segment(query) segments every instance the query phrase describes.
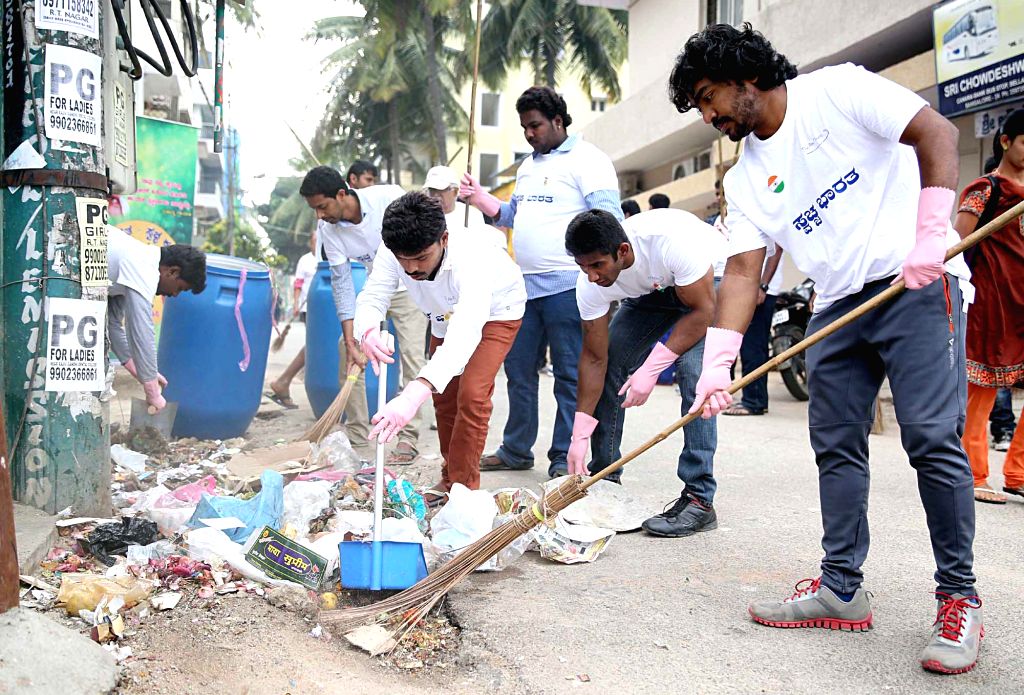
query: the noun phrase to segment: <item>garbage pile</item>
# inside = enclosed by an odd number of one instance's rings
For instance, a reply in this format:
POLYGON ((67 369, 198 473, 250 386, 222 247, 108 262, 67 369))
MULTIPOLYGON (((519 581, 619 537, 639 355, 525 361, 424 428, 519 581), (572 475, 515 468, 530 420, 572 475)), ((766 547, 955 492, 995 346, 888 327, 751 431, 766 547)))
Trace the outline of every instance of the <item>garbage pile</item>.
MULTIPOLYGON (((137 622, 151 612, 173 611, 181 605, 226 594, 248 595, 286 602, 289 595, 328 610, 347 599, 340 579, 340 542, 369 540, 372 536, 374 471, 358 460, 343 432, 329 434, 320 445, 282 443, 270 449, 247 451, 244 439, 221 441, 178 440, 169 443, 150 431, 121 438, 110 448, 113 467, 112 498, 115 515, 108 519, 66 517, 58 522, 60 542, 42 562, 37 577, 29 578, 22 604, 42 610, 62 610, 124 660, 132 651, 121 642, 137 622)), ((539 499, 537 494, 525 488, 474 491, 456 484, 446 504, 431 516, 423 498, 404 477, 386 469, 382 540, 420 544, 429 571, 539 499)), ((618 485, 600 481, 588 497, 528 533, 482 566, 480 571, 501 571, 530 550, 546 559, 567 564, 596 561, 618 531, 634 530, 651 513, 618 485)), ((404 663, 423 665, 423 650, 447 643, 454 628, 438 622, 435 630, 415 630, 410 639, 419 646, 403 654, 404 663)), ((318 625, 310 634, 330 639, 318 625)))

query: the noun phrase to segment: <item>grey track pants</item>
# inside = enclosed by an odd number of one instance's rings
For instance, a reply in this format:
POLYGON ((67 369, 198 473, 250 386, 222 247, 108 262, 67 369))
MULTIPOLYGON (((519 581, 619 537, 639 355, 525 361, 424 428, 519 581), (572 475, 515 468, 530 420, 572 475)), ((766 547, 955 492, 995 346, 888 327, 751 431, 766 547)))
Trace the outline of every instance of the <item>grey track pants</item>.
MULTIPOLYGON (((974 594, 973 551, 975 520, 972 473, 960 440, 965 422, 966 388, 964 333, 966 322, 957 278, 948 275, 921 289, 904 293, 839 330, 808 351, 810 439, 819 470, 819 487, 823 529, 823 583, 840 592, 853 592, 861 583, 869 542, 867 511, 869 486, 868 437, 873 418, 873 404, 885 375, 889 378, 904 448, 917 475, 919 493, 924 507, 936 564, 935 579, 939 592, 974 594)), ((868 284, 861 292, 836 302, 811 319, 809 335, 888 287, 889 279, 868 284)))

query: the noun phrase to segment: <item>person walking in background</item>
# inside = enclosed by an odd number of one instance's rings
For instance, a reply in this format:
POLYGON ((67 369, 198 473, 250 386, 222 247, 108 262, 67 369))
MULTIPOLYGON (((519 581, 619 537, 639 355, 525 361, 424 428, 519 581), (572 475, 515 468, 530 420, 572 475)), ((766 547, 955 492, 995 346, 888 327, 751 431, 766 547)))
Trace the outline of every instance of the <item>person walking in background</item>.
MULTIPOLYGON (((777 252, 765 260, 760 279, 757 303, 749 326, 744 334, 739 354, 742 365, 742 374, 745 376, 759 368, 768 360, 771 337, 771 325, 776 299, 781 287, 782 277, 781 267, 782 249, 777 247, 777 252)), ((721 414, 729 416, 751 416, 767 414, 769 401, 768 388, 768 376, 765 375, 743 388, 741 401, 724 410, 721 414)))
MULTIPOLYGON (((306 303, 309 290, 316 272, 318 263, 314 254, 317 247, 316 232, 310 234, 309 252, 300 257, 297 263, 293 288, 294 295, 293 318, 298 318, 304 325, 306 322, 306 303)), ((270 391, 265 394, 271 400, 287 409, 294 409, 298 407, 290 397, 290 384, 297 374, 304 368, 306 360, 306 352, 304 344, 292 361, 281 375, 270 383, 270 391)))
POLYGON ((525 135, 534 152, 519 165, 512 199, 506 204, 484 190, 475 176, 464 174, 459 196, 489 216, 498 217, 497 226, 514 228, 513 242, 515 257, 524 274, 528 299, 522 325, 504 364, 508 383, 509 415, 499 450, 481 459, 481 471, 532 469, 534 462, 533 447, 537 438, 539 424, 538 399, 540 346, 546 338, 550 347, 557 411, 549 454, 548 474, 553 477, 567 473, 566 457, 570 443, 576 404, 577 370, 582 344, 582 326, 574 294, 579 269, 564 248, 565 232, 569 222, 579 213, 589 209, 605 209, 617 219, 622 220, 617 177, 609 157, 576 134, 569 136, 568 129, 572 122, 563 98, 549 87, 530 87, 515 103, 525 135))
MULTIPOLYGON (((1024 379, 1024 288, 1020 281, 1024 274, 1024 241, 1020 219, 1016 218, 976 246, 971 255, 972 281, 976 289, 975 299, 967 318, 967 367, 968 387, 967 410, 963 441, 974 476, 974 496, 977 501, 1004 505, 1007 495, 994 491, 988 482, 988 447, 986 425, 999 388, 1011 387, 1024 379)), ((1024 109, 1018 109, 1007 118, 1000 132, 997 167, 993 173, 976 179, 963 192, 954 227, 963 238, 1024 199, 1024 109)), ((1003 468, 1005 493, 1024 497, 1024 435, 1017 429, 1009 445, 1003 468)))
POLYGON ((998 389, 994 405, 989 418, 992 438, 992 447, 995 451, 1004 452, 1008 450, 1016 429, 1016 421, 1013 409, 1012 392, 1010 388, 1005 387, 998 389))
POLYGON ((657 193, 650 196, 648 200, 650 210, 669 208, 670 206, 670 198, 666 195, 661 193, 657 193))
POLYGON ((634 215, 639 214, 641 210, 638 203, 634 200, 628 200, 621 203, 621 208, 625 219, 627 219, 634 215))
POLYGON ((379 176, 379 172, 377 167, 368 161, 356 159, 347 170, 346 181, 350 188, 355 189, 363 189, 375 185, 379 176))

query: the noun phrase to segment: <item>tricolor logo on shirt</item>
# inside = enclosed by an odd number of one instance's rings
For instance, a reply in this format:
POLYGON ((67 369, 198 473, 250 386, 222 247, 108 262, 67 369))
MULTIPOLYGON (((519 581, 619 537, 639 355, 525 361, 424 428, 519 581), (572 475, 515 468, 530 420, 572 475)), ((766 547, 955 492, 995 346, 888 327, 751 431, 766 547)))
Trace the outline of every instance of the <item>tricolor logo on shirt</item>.
POLYGON ((781 193, 784 189, 784 181, 777 176, 771 175, 768 179, 768 187, 771 192, 776 193, 781 193))

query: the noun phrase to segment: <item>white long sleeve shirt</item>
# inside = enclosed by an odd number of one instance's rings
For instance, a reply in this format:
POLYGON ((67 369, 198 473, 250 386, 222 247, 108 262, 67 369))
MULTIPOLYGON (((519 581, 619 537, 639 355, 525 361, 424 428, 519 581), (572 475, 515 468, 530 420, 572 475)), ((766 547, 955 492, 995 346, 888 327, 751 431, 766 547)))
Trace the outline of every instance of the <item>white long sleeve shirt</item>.
POLYGON ((445 340, 417 376, 429 382, 438 393, 443 392, 451 380, 462 373, 480 342, 484 326, 488 321, 520 320, 525 313, 526 293, 523 277, 519 268, 504 251, 462 229, 449 232, 449 241, 440 267, 434 279, 417 281, 407 275, 392 252, 382 244, 377 253, 372 271, 357 299, 354 322, 354 333, 360 337, 383 320, 393 295, 400 286, 404 286, 415 303, 427 315, 432 335, 445 340))

